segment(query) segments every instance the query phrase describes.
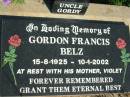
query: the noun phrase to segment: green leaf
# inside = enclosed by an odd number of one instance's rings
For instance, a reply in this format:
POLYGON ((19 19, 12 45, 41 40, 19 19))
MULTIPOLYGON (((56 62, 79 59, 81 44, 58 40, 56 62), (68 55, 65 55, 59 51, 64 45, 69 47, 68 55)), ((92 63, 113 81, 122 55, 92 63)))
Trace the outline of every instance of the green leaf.
POLYGON ((122 62, 124 62, 124 63, 129 61, 127 59, 123 59, 122 62))
POLYGON ((127 58, 129 58, 130 57, 130 53, 128 53, 124 56, 127 58))
POLYGON ((17 60, 15 59, 13 59, 9 62, 13 63, 17 60))
POLYGON ((0 67, 1 68, 3 68, 6 64, 3 62, 0 67))
POLYGON ((129 58, 130 57, 130 53, 128 53, 121 56, 122 59, 127 58, 129 58))
POLYGON ((13 54, 15 53, 16 49, 11 49, 10 53, 13 54))
POLYGON ((129 57, 130 57, 130 53, 128 53, 124 56, 129 57))
POLYGON ((126 53, 126 49, 125 48, 121 50, 122 55, 125 55, 126 53))
POLYGON ((129 62, 130 62, 130 58, 126 61, 129 62))
POLYGON ((9 51, 10 51, 15 48, 13 46, 9 46, 9 51))
POLYGON ((124 59, 126 57, 122 55, 122 56, 119 57, 122 59, 124 59))
POLYGON ((9 61, 10 60, 6 57, 5 56, 3 62, 0 67, 2 68, 7 65, 7 64, 9 61))
POLYGON ((1 64, 0 68, 2 69, 2 68, 6 66, 6 64, 1 64))
POLYGON ((13 55, 10 57, 15 58, 18 56, 16 54, 11 54, 13 55))
POLYGON ((9 57, 10 55, 10 53, 9 52, 5 52, 5 56, 9 57))
POLYGON ((7 63, 8 62, 8 58, 4 58, 4 62, 7 63))

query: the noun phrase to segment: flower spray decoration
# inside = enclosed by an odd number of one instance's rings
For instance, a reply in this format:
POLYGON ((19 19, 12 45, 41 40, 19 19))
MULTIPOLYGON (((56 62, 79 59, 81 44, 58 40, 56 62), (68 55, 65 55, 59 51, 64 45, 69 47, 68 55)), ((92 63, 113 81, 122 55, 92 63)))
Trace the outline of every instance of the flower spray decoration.
POLYGON ((5 67, 7 64, 9 65, 13 78, 15 84, 17 87, 17 82, 14 71, 14 64, 16 60, 17 56, 16 54, 16 50, 21 44, 21 39, 16 33, 15 35, 10 37, 8 41, 9 45, 9 50, 5 52, 3 60, 3 65, 2 63, 1 68, 5 67))
POLYGON ((125 40, 121 38, 119 38, 116 42, 116 44, 117 48, 121 50, 121 55, 122 53, 121 58, 121 59, 124 64, 123 63, 124 67, 124 72, 123 81, 123 85, 125 82, 125 78, 127 70, 128 64, 130 61, 130 53, 127 53, 127 52, 126 48, 127 44, 125 40))
POLYGON ((22 0, 2 0, 3 4, 6 6, 7 6, 12 3, 17 4, 22 4, 26 1, 22 0))

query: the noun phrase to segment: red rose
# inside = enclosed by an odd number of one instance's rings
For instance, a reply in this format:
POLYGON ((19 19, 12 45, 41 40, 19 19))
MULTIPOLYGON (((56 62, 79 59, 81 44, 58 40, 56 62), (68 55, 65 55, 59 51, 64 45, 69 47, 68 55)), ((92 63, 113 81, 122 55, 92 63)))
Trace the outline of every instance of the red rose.
POLYGON ((122 49, 126 47, 126 45, 127 45, 125 40, 121 38, 119 38, 116 42, 117 48, 122 49))
POLYGON ((16 33, 13 37, 12 35, 8 41, 9 44, 15 47, 19 47, 21 44, 21 39, 20 38, 16 33))

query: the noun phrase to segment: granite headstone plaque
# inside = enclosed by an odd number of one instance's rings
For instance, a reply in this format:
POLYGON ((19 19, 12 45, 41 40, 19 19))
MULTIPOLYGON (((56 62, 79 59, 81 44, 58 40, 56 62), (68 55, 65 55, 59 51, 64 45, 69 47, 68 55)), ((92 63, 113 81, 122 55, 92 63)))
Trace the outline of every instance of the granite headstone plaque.
POLYGON ((0 31, 1 39, 0 37, 1 45, 1 57, 0 80, 0 95, 5 96, 16 96, 20 95, 27 96, 32 96, 55 95, 70 95, 84 94, 107 93, 117 93, 126 92, 130 91, 130 39, 129 30, 128 26, 121 22, 96 21, 88 20, 61 19, 51 18, 42 18, 20 17, 14 17, 3 16, 1 19, 1 27, 0 31))
POLYGON ((45 0, 45 2, 49 9, 52 13, 67 14, 72 14, 81 15, 85 14, 87 9, 89 5, 89 0, 45 0))

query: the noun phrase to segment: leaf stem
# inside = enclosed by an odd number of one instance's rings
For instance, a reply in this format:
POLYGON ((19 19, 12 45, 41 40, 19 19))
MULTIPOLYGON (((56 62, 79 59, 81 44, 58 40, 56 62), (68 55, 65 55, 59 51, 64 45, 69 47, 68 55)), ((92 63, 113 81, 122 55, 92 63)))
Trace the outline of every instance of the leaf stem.
POLYGON ((123 85, 125 83, 125 79, 127 68, 128 65, 126 61, 124 64, 124 72, 123 81, 123 85))
POLYGON ((0 69, 1 69, 8 63, 3 62, 0 67, 0 69))
POLYGON ((1 64, 0 69, 2 69, 3 68, 5 64, 1 64))
POLYGON ((9 64, 9 66, 11 70, 11 72, 13 76, 15 83, 15 84, 17 87, 17 83, 16 78, 14 73, 13 66, 12 64, 9 64))

